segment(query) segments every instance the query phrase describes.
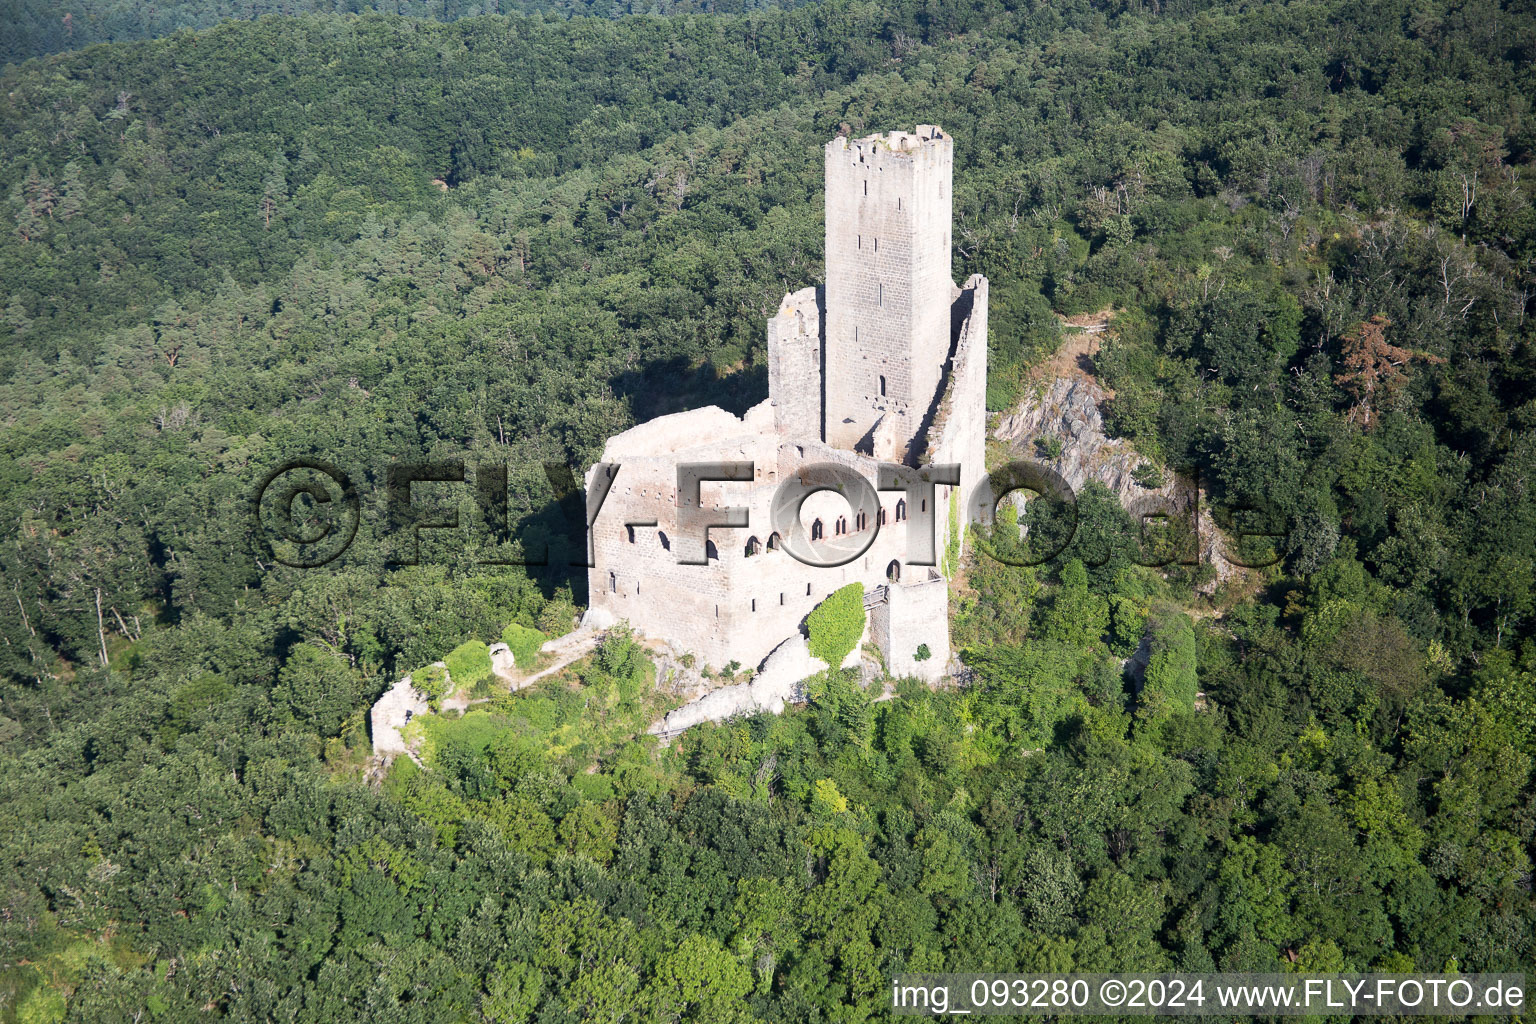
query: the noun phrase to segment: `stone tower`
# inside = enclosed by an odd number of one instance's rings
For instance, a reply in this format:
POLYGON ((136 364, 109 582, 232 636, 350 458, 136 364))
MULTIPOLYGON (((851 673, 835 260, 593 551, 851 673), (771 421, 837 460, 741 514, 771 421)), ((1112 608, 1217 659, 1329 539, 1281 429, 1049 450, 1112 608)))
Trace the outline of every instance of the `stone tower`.
POLYGON ((826 443, 842 449, 862 451, 884 461, 909 462, 921 453, 910 451, 935 400, 951 345, 951 309, 956 290, 951 277, 952 139, 936 126, 918 125, 915 133, 897 131, 856 140, 839 137, 825 148, 825 352, 823 437, 826 443))

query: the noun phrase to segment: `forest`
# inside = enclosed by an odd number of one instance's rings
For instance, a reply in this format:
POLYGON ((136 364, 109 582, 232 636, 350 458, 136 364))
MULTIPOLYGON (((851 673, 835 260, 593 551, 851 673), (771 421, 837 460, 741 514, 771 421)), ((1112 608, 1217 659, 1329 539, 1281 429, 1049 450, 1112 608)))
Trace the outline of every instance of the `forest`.
MULTIPOLYGON (((889 1018, 889 976, 900 971, 1524 971, 1536 961, 1536 500, 1536 117, 1536 12, 1527 0, 1163 0, 833 0, 803 5, 373 7, 83 4, 66 39, 55 8, 18 3, 0 85, 0 784, 0 1020, 856 1022, 889 1018), (989 407, 1014 408, 1075 313, 1117 311, 1094 370, 1113 393, 1104 418, 1156 470, 1198 472, 1214 503, 1262 517, 1280 559, 1227 586, 1199 567, 1138 565, 1134 525, 1107 490, 1079 494, 1079 530, 1056 559, 1026 568, 987 556, 1019 544, 1008 523, 966 547, 951 627, 970 681, 938 691, 904 680, 886 702, 837 671, 811 680, 804 708, 696 728, 663 747, 644 728, 671 700, 637 640, 621 629, 556 679, 427 724, 423 763, 372 764, 366 708, 402 674, 482 643, 567 633, 586 600, 553 464, 581 475, 612 433, 659 414, 713 402, 739 414, 767 395, 763 321, 822 270, 821 150, 827 139, 935 122, 956 138, 954 276, 991 279, 989 407), (299 459, 343 466, 362 496, 356 543, 319 569, 279 565, 252 526, 251 494, 267 472, 299 459), (506 467, 506 516, 520 551, 550 550, 544 566, 487 565, 471 490, 432 492, 462 528, 424 532, 420 559, 400 558, 384 499, 389 465, 433 460, 506 467), (1146 639, 1145 684, 1129 686, 1120 665, 1146 639)), ((1048 508, 1031 503, 1032 539, 1054 535, 1048 508)))

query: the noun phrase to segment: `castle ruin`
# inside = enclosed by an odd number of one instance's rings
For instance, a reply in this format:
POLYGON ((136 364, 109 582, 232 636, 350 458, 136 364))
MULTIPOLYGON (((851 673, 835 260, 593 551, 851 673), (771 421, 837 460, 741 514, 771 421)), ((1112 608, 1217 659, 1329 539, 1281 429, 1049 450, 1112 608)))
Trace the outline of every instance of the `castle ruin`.
POLYGON ((953 139, 936 126, 918 125, 916 131, 831 140, 825 148, 825 285, 790 293, 767 325, 769 398, 739 418, 714 406, 657 418, 608 439, 601 462, 588 472, 588 493, 612 483, 592 531, 589 614, 594 622, 626 620, 638 631, 693 653, 707 665, 757 668, 774 649, 801 632, 806 615, 832 592, 854 581, 864 586, 869 622, 866 639, 879 645, 890 674, 936 680, 949 662, 947 559, 953 557, 966 526, 966 502, 984 473, 988 282, 976 274, 958 288, 951 277, 953 139), (785 548, 798 548, 774 528, 774 498, 788 480, 827 487, 804 499, 792 524, 833 566, 806 564, 785 548), (707 480, 679 500, 679 465, 734 463, 731 480, 707 480), (869 488, 825 486, 841 474, 861 477, 869 488), (740 525, 700 527, 699 521, 726 522, 733 507, 740 525), (618 466, 610 482, 596 477, 618 466))

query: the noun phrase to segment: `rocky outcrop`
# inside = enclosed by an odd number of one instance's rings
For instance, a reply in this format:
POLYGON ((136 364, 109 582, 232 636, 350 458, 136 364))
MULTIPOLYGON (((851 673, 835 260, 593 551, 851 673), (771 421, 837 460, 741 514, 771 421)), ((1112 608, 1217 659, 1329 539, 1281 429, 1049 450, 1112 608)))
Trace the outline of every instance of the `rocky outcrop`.
POLYGON ((1159 465, 1163 483, 1157 488, 1144 487, 1132 478, 1136 468, 1149 461, 1124 440, 1106 435, 1099 405, 1110 396, 1090 375, 1076 374, 1050 378, 1036 394, 1025 398, 1015 410, 1000 417, 993 436, 1008 443, 1020 457, 1043 462, 1060 474, 1077 493, 1091 481, 1099 482, 1118 497, 1122 505, 1133 513, 1171 510, 1186 515, 1195 506, 1199 561, 1214 566, 1217 575, 1204 589, 1208 592, 1244 571, 1225 558, 1223 537, 1211 518, 1204 493, 1195 494, 1190 485, 1159 465), (1060 442, 1060 455, 1049 459, 1038 450, 1042 443, 1049 446, 1051 437, 1060 442))
POLYGON ((1002 416, 993 435, 1012 444, 1023 456, 1044 461, 1064 477, 1075 491, 1079 491, 1090 481, 1099 481, 1128 505, 1153 495, 1172 496, 1176 486, 1168 473, 1161 488, 1145 488, 1131 477, 1137 467, 1149 461, 1124 440, 1106 436, 1099 404, 1108 397, 1098 384, 1084 375, 1053 378, 1038 396, 1026 397, 1015 411, 1002 416), (1055 459, 1043 459, 1036 451, 1036 442, 1055 437, 1061 442, 1061 455, 1055 459))

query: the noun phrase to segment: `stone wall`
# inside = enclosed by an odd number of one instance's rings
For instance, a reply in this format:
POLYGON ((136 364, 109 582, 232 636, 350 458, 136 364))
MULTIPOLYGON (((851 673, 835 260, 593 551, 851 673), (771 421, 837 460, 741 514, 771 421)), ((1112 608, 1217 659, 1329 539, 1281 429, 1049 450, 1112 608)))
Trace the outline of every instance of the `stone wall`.
POLYGON ((413 688, 410 674, 395 683, 374 705, 370 713, 370 726, 375 754, 391 756, 409 752, 402 731, 412 718, 430 711, 428 700, 413 688))
MULTIPOLYGON (((773 497, 781 481, 812 464, 836 463, 878 485, 878 463, 872 458, 813 441, 786 441, 762 423, 772 412, 760 406, 740 421, 714 408, 662 418, 679 431, 699 439, 695 445, 654 455, 634 450, 628 432, 610 439, 602 460, 621 466, 593 529, 594 565, 588 572, 592 609, 693 654, 716 668, 733 661, 754 668, 785 638, 799 634, 805 616, 832 592, 852 581, 876 588, 894 578, 925 578, 929 567, 909 564, 912 550, 942 549, 948 529, 947 487, 934 489, 932 537, 920 534, 922 508, 901 491, 876 492, 874 504, 858 508, 837 492, 821 491, 806 501, 799 518, 808 531, 811 520, 821 518, 825 550, 857 555, 843 565, 824 567, 804 564, 784 550, 771 522, 773 497), (702 531, 681 528, 676 503, 676 466, 682 462, 752 461, 752 482, 703 484, 700 495, 706 508, 744 507, 749 517, 746 528, 710 528, 708 549, 702 550, 702 531), (679 557, 709 555, 708 565, 679 565, 679 557), (844 519, 847 533, 837 534, 837 518, 844 519), (655 527, 630 525, 653 520, 655 527)), ((652 423, 641 444, 659 444, 663 434, 652 423)))
POLYGON ((823 351, 821 304, 821 288, 809 287, 786 296, 777 314, 767 322, 767 338, 769 389, 776 430, 786 436, 809 434, 819 439, 823 415, 822 369, 823 351))
POLYGON ((896 678, 915 677, 929 683, 937 682, 944 675, 950 656, 948 625, 948 582, 936 573, 930 573, 926 578, 914 582, 880 587, 866 594, 869 639, 881 650, 888 675, 896 678), (918 661, 918 649, 927 645, 928 657, 918 661))
POLYGON ((968 506, 985 472, 986 398, 989 284, 985 276, 973 275, 957 293, 952 308, 954 346, 946 368, 943 393, 938 398, 927 434, 928 447, 921 460, 926 464, 959 464, 961 468, 957 527, 963 541, 965 527, 978 513, 968 506))

